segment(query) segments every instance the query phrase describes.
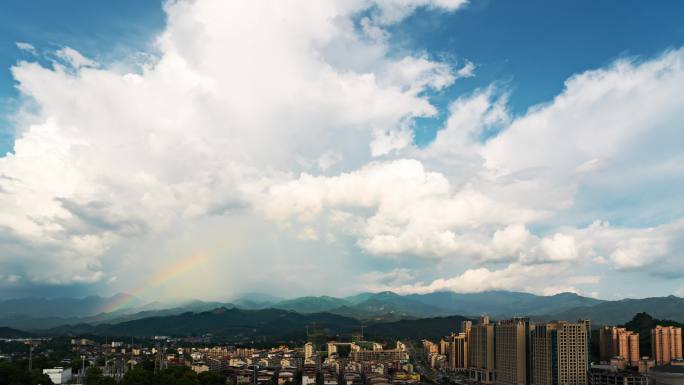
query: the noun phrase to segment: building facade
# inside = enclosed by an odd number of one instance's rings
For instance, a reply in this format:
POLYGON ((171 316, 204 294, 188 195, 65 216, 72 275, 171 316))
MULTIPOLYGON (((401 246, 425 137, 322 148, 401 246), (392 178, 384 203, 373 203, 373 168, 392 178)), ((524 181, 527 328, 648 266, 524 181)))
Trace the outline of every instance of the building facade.
POLYGON ((652 356, 654 359, 656 365, 667 365, 673 360, 682 360, 682 339, 681 328, 669 326, 661 326, 659 325, 651 330, 651 342, 652 356))
POLYGON ((307 342, 304 346, 304 351, 305 359, 309 359, 313 357, 314 351, 313 343, 309 342, 307 342))
POLYGON ((485 384, 492 384, 495 380, 495 330, 494 325, 490 323, 488 316, 481 316, 478 324, 472 326, 470 333, 469 348, 470 380, 485 384))
POLYGON ((587 331, 585 325, 577 323, 569 323, 561 321, 545 324, 535 325, 532 335, 532 343, 533 381, 534 385, 587 385, 588 360, 587 353, 587 331))
POLYGON ((452 333, 449 338, 449 346, 447 354, 450 370, 463 371, 468 369, 468 339, 466 333, 460 333, 458 334, 452 333))
POLYGON ((639 334, 634 332, 629 331, 623 328, 612 326, 605 326, 599 329, 599 339, 600 361, 604 362, 608 362, 615 357, 622 357, 629 366, 638 366, 640 357, 639 348, 639 334))
POLYGON ((495 358, 496 376, 495 383, 502 385, 526 385, 530 384, 529 336, 530 326, 529 319, 525 318, 517 318, 509 320, 500 321, 496 324, 495 335, 495 358))
POLYGON ((42 373, 48 375, 53 384, 66 384, 71 382, 72 378, 72 372, 71 368, 67 368, 57 367, 58 368, 43 369, 42 373))
POLYGON ((349 357, 349 361, 360 362, 372 361, 377 362, 402 361, 408 360, 409 357, 407 352, 402 350, 394 349, 388 350, 369 350, 351 351, 349 357))

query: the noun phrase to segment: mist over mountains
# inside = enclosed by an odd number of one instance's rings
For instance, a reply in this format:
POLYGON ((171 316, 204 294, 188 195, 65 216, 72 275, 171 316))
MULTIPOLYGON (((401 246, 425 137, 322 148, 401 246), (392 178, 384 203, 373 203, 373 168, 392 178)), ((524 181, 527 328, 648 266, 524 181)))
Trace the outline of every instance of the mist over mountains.
POLYGON ((34 297, 19 299, 0 300, 0 325, 23 330, 40 330, 51 329, 67 325, 114 325, 148 318, 180 316, 186 313, 201 313, 220 309, 249 311, 278 310, 304 315, 324 313, 366 323, 384 323, 427 318, 454 316, 474 318, 482 314, 488 314, 495 319, 516 316, 529 316, 536 320, 589 318, 595 324, 622 324, 630 320, 635 313, 646 312, 657 318, 684 321, 684 299, 674 296, 608 301, 585 297, 572 293, 562 293, 550 296, 540 296, 527 293, 500 291, 489 291, 478 293, 437 292, 426 294, 400 295, 392 292, 364 293, 342 298, 326 296, 309 296, 287 299, 261 294, 246 294, 227 302, 188 300, 146 302, 126 294, 118 294, 112 297, 58 298, 47 299, 34 297), (129 306, 112 312, 103 311, 114 303, 120 303, 124 298, 129 306))
POLYGON ((149 338, 156 335, 179 336, 201 336, 208 335, 235 343, 274 342, 301 343, 307 339, 307 330, 323 331, 325 335, 344 340, 351 339, 353 334, 363 331, 364 335, 373 340, 390 340, 398 338, 431 338, 436 339, 458 330, 460 323, 469 318, 460 316, 438 317, 377 322, 365 322, 358 319, 325 312, 315 313, 299 313, 292 311, 277 309, 246 310, 234 308, 228 309, 224 307, 198 313, 189 312, 177 315, 145 318, 113 324, 105 323, 97 325, 81 324, 60 326, 56 328, 41 331, 41 334, 54 335, 87 335, 149 338))

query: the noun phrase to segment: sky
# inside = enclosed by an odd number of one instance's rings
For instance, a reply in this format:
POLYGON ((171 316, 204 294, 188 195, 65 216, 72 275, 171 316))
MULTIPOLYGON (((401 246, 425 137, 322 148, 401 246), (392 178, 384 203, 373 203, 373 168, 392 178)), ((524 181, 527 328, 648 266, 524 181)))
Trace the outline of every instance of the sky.
POLYGON ((149 300, 175 298, 226 299, 251 291, 283 296, 348 294, 389 290, 404 294, 450 290, 458 292, 508 290, 547 295, 566 292, 607 299, 684 294, 684 31, 682 2, 604 1, 382 0, 262 2, 209 0, 141 1, 6 1, 0 8, 0 296, 79 296, 128 292, 149 300))

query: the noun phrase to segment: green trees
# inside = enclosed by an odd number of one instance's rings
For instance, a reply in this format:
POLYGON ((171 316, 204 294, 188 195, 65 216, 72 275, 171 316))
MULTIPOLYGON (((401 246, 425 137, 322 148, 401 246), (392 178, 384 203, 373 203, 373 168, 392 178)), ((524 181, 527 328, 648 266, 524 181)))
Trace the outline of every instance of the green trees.
POLYGON ((25 368, 9 363, 2 363, 0 366, 0 385, 51 385, 53 384, 48 375, 42 374, 41 369, 35 369, 29 373, 25 368))
POLYGON ((153 383, 154 376, 152 372, 139 368, 134 368, 134 369, 126 373, 122 380, 121 385, 152 385, 153 383))
MULTIPOLYGON (((152 370, 148 370, 139 366, 127 372, 119 384, 112 378, 104 375, 99 367, 91 366, 86 369, 83 385, 226 385, 226 377, 216 373, 205 372, 198 375, 189 366, 177 366, 164 369, 155 374, 152 370)), ((29 373, 27 366, 22 362, 0 363, 0 385, 54 385, 48 376, 43 374, 41 368, 35 368, 29 373)))
POLYGON ((84 378, 83 385, 117 385, 116 381, 110 377, 104 376, 101 369, 94 366, 90 366, 86 371, 84 378))
POLYGON ((178 366, 164 369, 155 374, 153 372, 140 368, 136 368, 126 373, 120 385, 226 385, 226 377, 218 374, 205 372, 198 375, 187 366, 178 366))
POLYGON ((97 385, 118 385, 116 381, 113 378, 109 377, 103 377, 98 381, 97 385))
POLYGON ((100 381, 103 377, 102 375, 102 371, 97 367, 88 367, 85 374, 83 383, 85 384, 83 385, 99 385, 100 381))
POLYGON ((200 385, 197 375, 192 369, 186 366, 178 366, 176 367, 171 367, 163 370, 154 377, 155 385, 200 385))
POLYGON ((30 380, 32 385, 52 385, 53 383, 48 375, 44 374, 43 374, 41 370, 33 370, 30 376, 30 380))
POLYGON ((215 373, 207 372, 203 372, 198 375, 198 379, 201 385, 226 385, 226 377, 215 373))
POLYGON ((72 369, 72 372, 75 373, 79 372, 83 368, 87 368, 90 366, 90 362, 79 357, 77 360, 73 360, 71 365, 72 369))

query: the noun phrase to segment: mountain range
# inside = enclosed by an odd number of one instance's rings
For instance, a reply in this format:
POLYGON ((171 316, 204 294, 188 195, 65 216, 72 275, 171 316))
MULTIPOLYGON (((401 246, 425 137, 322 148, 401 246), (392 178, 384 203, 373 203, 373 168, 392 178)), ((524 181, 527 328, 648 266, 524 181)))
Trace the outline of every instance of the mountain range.
POLYGON ((551 296, 542 296, 526 293, 502 291, 491 291, 476 293, 437 292, 425 294, 400 295, 389 291, 375 293, 362 293, 354 296, 342 298, 324 296, 316 297, 302 297, 270 303, 261 303, 260 308, 269 307, 304 312, 329 312, 364 319, 386 316, 390 314, 404 318, 431 317, 458 314, 473 316, 485 314, 495 317, 522 315, 531 316, 553 314, 578 307, 590 307, 606 301, 585 297, 572 293, 563 293, 551 296))
POLYGON ((647 312, 657 318, 684 322, 684 299, 674 296, 608 301, 585 297, 572 293, 563 293, 550 296, 542 296, 526 293, 502 291, 490 291, 478 293, 437 292, 425 294, 400 295, 392 292, 363 293, 348 297, 314 296, 285 299, 255 293, 243 295, 224 302, 218 301, 181 300, 164 302, 147 302, 123 293, 112 297, 60 298, 31 298, 0 300, 0 325, 28 330, 50 329, 63 325, 83 325, 117 324, 146 318, 175 316, 190 312, 201 313, 219 308, 255 311, 272 309, 293 312, 303 315, 326 313, 368 323, 389 322, 460 315, 464 317, 475 318, 482 314, 488 314, 495 319, 517 316, 530 316, 533 320, 570 319, 590 318, 594 324, 622 324, 630 320, 635 313, 647 312), (104 312, 113 304, 124 301, 131 305, 113 312, 104 312))
POLYGON ((246 310, 222 307, 210 311, 195 313, 189 312, 178 315, 150 317, 113 324, 105 323, 97 325, 84 324, 60 326, 56 328, 40 331, 39 335, 86 335, 148 338, 156 335, 179 336, 198 336, 211 335, 216 338, 234 343, 272 343, 279 342, 290 343, 295 342, 300 343, 306 340, 308 332, 320 331, 333 338, 348 340, 355 334, 363 332, 365 336, 374 340, 390 340, 398 338, 427 338, 436 339, 455 331, 459 330, 461 322, 468 319, 461 316, 437 317, 395 321, 391 322, 364 322, 354 318, 324 312, 318 313, 300 313, 292 311, 271 308, 258 310, 246 310))
POLYGON ((0 327, 0 338, 25 338, 30 336, 30 334, 19 330, 7 327, 0 327))
POLYGON ((575 307, 560 311, 552 315, 557 319, 571 319, 587 318, 591 319, 594 324, 623 324, 629 321, 635 313, 645 312, 657 318, 682 322, 684 321, 684 298, 677 297, 673 295, 665 297, 656 297, 640 299, 626 299, 615 301, 606 301, 597 306, 585 306, 575 307))

